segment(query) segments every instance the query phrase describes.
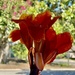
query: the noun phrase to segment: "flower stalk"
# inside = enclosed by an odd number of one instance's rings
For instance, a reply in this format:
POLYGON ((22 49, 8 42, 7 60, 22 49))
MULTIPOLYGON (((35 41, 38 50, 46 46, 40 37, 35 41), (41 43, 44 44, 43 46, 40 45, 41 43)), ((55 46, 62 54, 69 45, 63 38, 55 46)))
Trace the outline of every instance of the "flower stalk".
POLYGON ((39 75, 39 70, 35 64, 33 60, 33 56, 31 52, 30 54, 31 61, 30 70, 30 75, 39 75))
POLYGON ((31 63, 30 64, 30 75, 39 75, 39 70, 36 65, 35 63, 34 54, 35 44, 33 40, 33 42, 31 52, 29 56, 30 56, 31 63))

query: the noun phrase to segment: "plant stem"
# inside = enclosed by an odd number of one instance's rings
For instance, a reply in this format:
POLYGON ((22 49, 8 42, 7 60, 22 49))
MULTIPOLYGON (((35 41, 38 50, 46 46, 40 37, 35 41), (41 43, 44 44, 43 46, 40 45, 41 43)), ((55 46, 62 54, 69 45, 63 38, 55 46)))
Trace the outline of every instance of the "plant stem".
POLYGON ((30 54, 31 60, 30 71, 30 75, 39 75, 39 70, 36 65, 35 65, 33 61, 33 56, 31 52, 30 54))

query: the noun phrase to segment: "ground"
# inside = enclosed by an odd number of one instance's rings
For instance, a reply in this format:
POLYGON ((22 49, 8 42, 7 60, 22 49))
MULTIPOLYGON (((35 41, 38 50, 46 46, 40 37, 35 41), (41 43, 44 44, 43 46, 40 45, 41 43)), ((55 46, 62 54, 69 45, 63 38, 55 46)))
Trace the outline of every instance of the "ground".
MULTIPOLYGON (((29 68, 29 63, 21 63, 11 62, 7 64, 0 64, 0 75, 29 75, 29 71, 30 73, 29 68)), ((50 65, 49 63, 48 65, 46 65, 44 69, 41 73, 41 75, 75 75, 75 66, 61 66, 54 64, 50 65)))
MULTIPOLYGON (((0 64, 0 69, 29 69, 29 63, 18 63, 14 62, 10 62, 7 64, 0 64)), ((73 66, 63 66, 55 64, 50 64, 52 65, 49 64, 47 65, 46 65, 44 69, 50 69, 48 70, 53 69, 61 69, 62 67, 62 69, 66 68, 67 69, 68 68, 69 69, 73 68, 71 69, 75 68, 74 64, 73 66)))

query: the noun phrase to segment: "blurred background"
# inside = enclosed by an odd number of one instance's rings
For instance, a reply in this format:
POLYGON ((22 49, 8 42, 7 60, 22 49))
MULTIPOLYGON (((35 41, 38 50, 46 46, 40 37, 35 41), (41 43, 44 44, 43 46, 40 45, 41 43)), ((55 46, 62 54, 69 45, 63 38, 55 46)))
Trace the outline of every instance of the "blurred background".
MULTIPOLYGON (((54 23, 56 24, 53 25, 53 26, 56 31, 57 34, 60 33, 67 31, 70 32, 73 37, 73 38, 75 38, 75 0, 0 0, 0 63, 2 64, 6 64, 10 62, 10 61, 18 63, 18 62, 22 62, 27 63, 28 61, 27 55, 28 53, 27 48, 22 44, 18 41, 14 43, 8 38, 9 35, 11 31, 17 28, 19 28, 17 24, 11 21, 12 17, 14 19, 18 19, 22 13, 25 13, 37 15, 39 13, 44 11, 48 9, 49 10, 53 13, 52 14, 53 18, 54 16, 58 16, 58 15, 62 17, 54 23)), ((75 65, 75 39, 74 39, 73 44, 72 48, 67 52, 62 54, 58 55, 54 62, 53 61, 52 65, 60 65, 62 66, 75 65)))

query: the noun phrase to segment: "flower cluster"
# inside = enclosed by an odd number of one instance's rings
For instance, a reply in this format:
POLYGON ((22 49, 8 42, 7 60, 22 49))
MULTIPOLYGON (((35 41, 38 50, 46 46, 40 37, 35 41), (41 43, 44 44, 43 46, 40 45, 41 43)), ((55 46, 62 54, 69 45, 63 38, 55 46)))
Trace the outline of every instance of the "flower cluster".
POLYGON ((10 16, 11 14, 12 18, 18 18, 19 15, 23 13, 23 11, 25 11, 30 5, 31 7, 32 1, 30 0, 25 0, 27 1, 19 0, 14 0, 16 1, 12 0, 2 0, 0 1, 1 3, 0 8, 1 12, 5 13, 4 12, 6 13, 4 14, 9 13, 10 16))
POLYGON ((27 15, 29 14, 22 14, 19 20, 13 20, 15 19, 11 20, 17 23, 19 23, 20 29, 15 30, 10 33, 10 38, 13 39, 11 40, 15 42, 15 41, 19 40, 24 44, 25 44, 28 49, 29 53, 28 52, 29 60, 30 66, 32 62, 32 61, 30 53, 31 54, 32 52, 33 62, 37 67, 39 70, 43 70, 43 69, 45 65, 45 64, 50 63, 55 59, 57 55, 63 53, 67 51, 71 48, 73 40, 72 37, 69 32, 59 33, 61 34, 56 34, 56 33, 52 26, 59 17, 60 16, 57 16, 53 18, 52 19, 51 12, 47 10, 41 13, 36 16, 32 15, 34 14, 27 15))

